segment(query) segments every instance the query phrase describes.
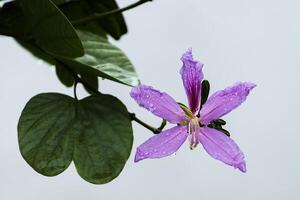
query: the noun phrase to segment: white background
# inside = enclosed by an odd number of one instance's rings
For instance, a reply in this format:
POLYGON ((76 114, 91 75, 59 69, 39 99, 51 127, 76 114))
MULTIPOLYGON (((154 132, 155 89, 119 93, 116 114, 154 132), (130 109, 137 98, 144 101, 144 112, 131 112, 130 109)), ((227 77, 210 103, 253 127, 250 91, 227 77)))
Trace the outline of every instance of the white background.
MULTIPOLYGON (((295 200, 300 199, 300 158, 299 107, 300 97, 299 92, 300 80, 299 75, 300 55, 300 16, 298 0, 183 0, 155 0, 125 13, 130 33, 116 43, 125 51, 134 64, 142 82, 167 92, 180 102, 187 102, 179 74, 181 54, 189 47, 193 47, 195 57, 205 63, 204 69, 205 77, 211 81, 213 91, 226 87, 237 81, 254 81, 258 86, 250 95, 246 103, 233 112, 226 116, 227 128, 246 155, 248 172, 244 174, 208 156, 201 146, 191 152, 186 143, 176 155, 164 159, 143 161, 137 164, 132 162, 136 146, 152 135, 149 131, 134 123, 134 134, 135 138, 132 154, 121 175, 109 184, 103 185, 92 185, 82 180, 77 174, 73 165, 57 177, 49 178, 38 174, 25 162, 19 153, 16 128, 19 116, 26 102, 34 95, 44 92, 60 92, 72 95, 72 90, 66 88, 58 81, 52 68, 34 58, 15 43, 13 39, 0 36, 0 136, 0 200, 7 200, 81 200, 85 199, 96 200, 114 200, 125 199, 138 200, 191 199, 214 200, 225 199, 234 200, 273 199, 284 199, 295 200)), ((116 94, 128 107, 146 121, 156 126, 160 123, 159 119, 136 105, 129 95, 130 87, 114 84, 109 81, 101 81, 100 91, 116 94)), ((119 0, 121 7, 134 1, 119 0)), ((79 96, 83 97, 87 94, 81 89, 79 96)))

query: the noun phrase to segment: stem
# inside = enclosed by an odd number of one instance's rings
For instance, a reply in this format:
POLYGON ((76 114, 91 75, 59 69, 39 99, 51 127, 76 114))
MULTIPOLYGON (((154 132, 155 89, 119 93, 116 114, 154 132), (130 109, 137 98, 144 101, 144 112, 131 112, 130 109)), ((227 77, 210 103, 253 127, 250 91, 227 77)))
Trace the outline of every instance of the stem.
POLYGON ((140 0, 136 2, 125 7, 120 9, 116 9, 103 13, 94 13, 84 18, 76 20, 74 20, 71 22, 73 25, 85 23, 91 21, 105 17, 115 14, 125 12, 123 11, 129 10, 147 2, 153 1, 151 0, 140 0))
POLYGON ((159 129, 160 133, 164 128, 166 126, 167 122, 164 118, 163 121, 161 123, 160 127, 157 128, 158 131, 159 129))
POLYGON ((135 121, 146 128, 147 129, 151 131, 155 134, 159 134, 162 130, 163 129, 159 129, 162 127, 156 128, 155 128, 147 124, 138 118, 136 116, 134 113, 129 113, 130 117, 132 121, 135 121))
POLYGON ((78 101, 77 92, 76 94, 78 81, 75 79, 74 88, 73 86, 74 93, 74 97, 76 100, 77 101, 78 101))

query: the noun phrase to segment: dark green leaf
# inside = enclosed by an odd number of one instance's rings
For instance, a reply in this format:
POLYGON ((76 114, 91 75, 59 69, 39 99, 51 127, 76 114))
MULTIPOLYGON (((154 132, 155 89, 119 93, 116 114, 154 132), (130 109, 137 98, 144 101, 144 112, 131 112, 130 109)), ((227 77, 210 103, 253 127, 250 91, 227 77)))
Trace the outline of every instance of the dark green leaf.
MULTIPOLYGON (((118 40, 122 35, 127 33, 127 27, 124 19, 122 13, 119 13, 97 20, 101 27, 113 37, 118 40)), ((117 9, 119 8, 115 0, 97 0, 99 1, 91 0, 87 0, 90 6, 90 9, 95 13, 102 13, 107 12, 111 10, 117 9)))
POLYGON ((41 59, 51 65, 55 65, 56 69, 56 74, 59 80, 67 87, 71 87, 74 83, 74 77, 72 73, 66 69, 66 65, 65 67, 63 63, 57 61, 52 55, 48 54, 41 49, 37 46, 36 45, 23 40, 17 40, 17 41, 22 47, 26 49, 34 56, 40 59, 41 59))
POLYGON ((32 98, 25 107, 20 118, 18 126, 18 135, 20 151, 25 160, 38 172, 47 176, 53 176, 58 174, 65 170, 73 159, 77 170, 81 177, 92 183, 99 184, 107 183, 119 175, 123 168, 131 152, 133 137, 131 124, 126 107, 115 97, 108 95, 103 95, 91 96, 77 102, 72 98, 64 95, 52 93, 38 95, 32 98))
MULTIPOLYGON (((83 0, 79 1, 73 1, 64 5, 60 6, 61 11, 65 14, 70 21, 77 20, 75 19, 80 19, 92 14, 93 13, 90 7, 91 5, 88 4, 86 0, 83 0)), ((77 24, 76 27, 78 29, 85 30, 99 35, 106 38, 106 34, 103 29, 98 22, 93 20, 87 23, 81 24, 77 24)))
POLYGON ((22 8, 24 14, 31 26, 32 33, 37 45, 44 49, 48 53, 62 57, 75 58, 83 55, 83 48, 81 43, 72 25, 64 15, 55 5, 51 0, 19 0, 20 4, 22 8))
POLYGON ((201 96, 201 108, 204 103, 205 105, 205 101, 206 102, 209 95, 210 87, 209 81, 208 80, 204 80, 202 81, 201 96))
POLYGON ((39 59, 41 59, 51 65, 55 65, 56 63, 55 58, 52 56, 48 54, 41 49, 36 45, 32 43, 23 40, 17 39, 16 40, 20 45, 31 53, 31 54, 39 59))
POLYGON ((54 176, 64 171, 68 167, 72 160, 72 156, 74 147, 74 139, 76 130, 74 129, 75 117, 75 101, 71 98, 65 95, 49 93, 50 94, 41 94, 34 97, 28 102, 23 111, 18 124, 18 131, 19 147, 22 155, 29 165, 34 168, 38 172, 47 176, 54 176))
MULTIPOLYGON (((118 9, 118 5, 116 4, 115 0, 81 0, 77 1, 73 1, 69 3, 61 5, 60 8, 65 15, 67 16, 70 21, 75 21, 97 13, 104 13, 116 9, 118 9)), ((88 22, 77 24, 76 23, 76 27, 82 28, 88 26, 90 29, 84 29, 95 33, 95 30, 100 29, 110 34, 113 38, 118 39, 127 32, 126 24, 124 19, 122 13, 118 13, 101 19, 99 19, 88 22), (93 24, 93 26, 90 25, 93 24)))
POLYGON ((130 154, 133 140, 131 122, 126 107, 117 99, 109 95, 103 95, 101 96, 92 96, 82 100, 79 105, 78 110, 80 118, 82 129, 80 136, 76 143, 74 154, 74 162, 77 170, 81 177, 92 183, 99 184, 103 184, 108 182, 117 177, 123 168, 130 154))
POLYGON ((65 67, 63 63, 57 61, 56 64, 56 73, 58 78, 61 82, 62 83, 67 87, 69 87, 73 86, 73 85, 75 81, 73 74, 65 67))
POLYGON ((1 8, 0 17, 0 26, 1 32, 4 31, 10 35, 13 36, 20 38, 26 38, 30 36, 31 28, 26 19, 25 19, 21 9, 17 1, 12 1, 4 4, 2 10, 1 8))
POLYGON ((61 5, 67 3, 69 3, 75 1, 79 1, 77 0, 52 0, 53 3, 57 5, 61 5))
POLYGON ((139 81, 138 77, 132 64, 123 52, 115 46, 109 43, 106 39, 92 33, 86 32, 87 31, 78 30, 78 34, 81 40, 84 47, 85 52, 84 56, 72 60, 68 59, 61 60, 77 71, 81 74, 89 74, 98 76, 112 80, 118 82, 129 85, 134 86, 138 85, 139 81))
MULTIPOLYGON (((81 74, 81 77, 84 82, 88 84, 88 85, 96 90, 98 90, 99 85, 98 84, 98 78, 99 77, 88 74, 81 74)), ((93 94, 95 94, 95 92, 94 92, 87 87, 85 85, 84 87, 88 93, 93 94)))

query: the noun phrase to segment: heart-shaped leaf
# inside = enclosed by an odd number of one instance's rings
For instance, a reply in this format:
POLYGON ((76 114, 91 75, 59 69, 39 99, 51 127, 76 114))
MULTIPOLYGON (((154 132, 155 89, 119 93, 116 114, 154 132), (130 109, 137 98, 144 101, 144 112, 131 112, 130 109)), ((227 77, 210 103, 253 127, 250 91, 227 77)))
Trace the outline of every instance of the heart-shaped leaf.
POLYGON ((22 155, 31 167, 41 174, 48 176, 54 176, 64 171, 69 165, 73 159, 77 170, 81 177, 92 183, 99 184, 107 183, 117 177, 122 170, 130 154, 133 140, 131 122, 129 118, 127 108, 116 98, 109 95, 99 95, 91 96, 79 101, 65 95, 54 93, 45 93, 33 97, 26 105, 21 115, 18 126, 19 147, 22 155))

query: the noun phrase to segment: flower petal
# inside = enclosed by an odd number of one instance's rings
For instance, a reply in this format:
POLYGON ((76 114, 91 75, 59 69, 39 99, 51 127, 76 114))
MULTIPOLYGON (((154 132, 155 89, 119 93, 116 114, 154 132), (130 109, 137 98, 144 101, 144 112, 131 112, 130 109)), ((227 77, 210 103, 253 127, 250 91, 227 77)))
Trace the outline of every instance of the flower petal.
POLYGON ((183 65, 180 71, 185 89, 188 99, 190 109, 194 114, 199 109, 199 105, 201 96, 201 82, 204 76, 202 71, 203 65, 203 64, 197 61, 193 60, 192 54, 192 50, 190 49, 185 53, 184 53, 181 59, 183 63, 183 65))
POLYGON ((188 134, 187 131, 187 126, 177 126, 162 132, 159 134, 152 137, 145 142, 137 148, 136 154, 135 157, 135 162, 137 162, 141 160, 150 158, 151 159, 156 158, 160 158, 168 156, 176 152, 186 139, 188 134))
POLYGON ((200 130, 200 141, 204 148, 207 152, 210 155, 214 158, 234 167, 234 168, 238 168, 241 172, 246 172, 246 164, 244 160, 244 156, 243 152, 239 149, 238 145, 229 137, 227 136, 223 133, 211 128, 206 127, 202 127, 200 130))
POLYGON ((219 91, 213 94, 207 101, 203 106, 200 112, 200 119, 202 124, 208 124, 213 120, 217 119, 228 113, 237 107, 243 102, 245 101, 249 93, 256 85, 252 83, 246 82, 242 82, 244 83, 237 83, 231 87, 229 87, 224 90, 219 91))
POLYGON ((167 94, 154 89, 149 86, 141 85, 136 87, 135 87, 131 90, 130 94, 132 98, 136 100, 136 101, 140 106, 145 108, 157 116, 162 118, 166 120, 171 123, 175 123, 173 124, 179 123, 185 120, 186 119, 184 111, 182 110, 178 104, 172 97, 167 94))

